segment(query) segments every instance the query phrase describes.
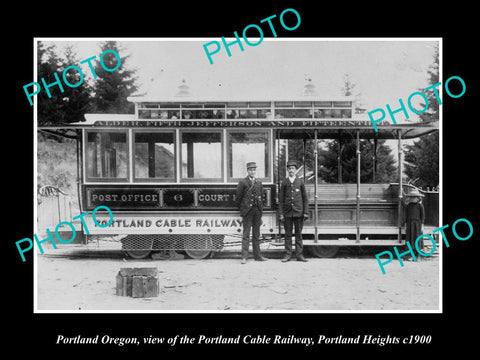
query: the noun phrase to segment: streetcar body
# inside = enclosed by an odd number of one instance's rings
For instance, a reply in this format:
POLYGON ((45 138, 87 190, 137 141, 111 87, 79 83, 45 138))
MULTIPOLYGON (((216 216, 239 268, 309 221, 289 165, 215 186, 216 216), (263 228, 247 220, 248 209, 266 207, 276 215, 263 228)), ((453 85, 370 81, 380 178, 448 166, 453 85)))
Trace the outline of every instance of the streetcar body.
MULTIPOLYGON (((214 251, 220 251, 226 244, 241 241, 242 219, 239 212, 236 191, 238 181, 246 176, 246 163, 253 160, 258 164, 257 177, 262 181, 264 208, 261 229, 262 240, 282 246, 284 230, 278 215, 278 191, 280 182, 285 178, 285 166, 288 154, 285 149, 289 139, 307 139, 313 141, 344 138, 363 139, 396 139, 415 138, 438 130, 438 123, 399 124, 379 123, 376 133, 367 117, 354 113, 352 98, 346 97, 325 99, 309 96, 292 99, 235 99, 219 100, 177 96, 169 99, 155 99, 144 97, 129 98, 135 105, 135 114, 86 114, 86 121, 70 125, 79 142, 79 192, 81 212, 91 211, 99 206, 107 206, 113 213, 111 224, 108 213, 96 212, 96 221, 89 215, 85 217, 88 230, 87 239, 114 235, 122 248, 135 257, 144 257, 152 251, 175 250, 186 251, 192 256, 202 257, 214 251)), ((401 222, 401 200, 412 186, 403 184, 400 175, 398 183, 321 183, 316 170, 308 180, 304 168, 297 175, 305 180, 309 201, 309 218, 303 223, 304 245, 317 249, 331 249, 338 246, 393 245, 404 244, 404 232, 401 222)), ((426 231, 438 227, 438 194, 425 194, 427 212, 426 231)))

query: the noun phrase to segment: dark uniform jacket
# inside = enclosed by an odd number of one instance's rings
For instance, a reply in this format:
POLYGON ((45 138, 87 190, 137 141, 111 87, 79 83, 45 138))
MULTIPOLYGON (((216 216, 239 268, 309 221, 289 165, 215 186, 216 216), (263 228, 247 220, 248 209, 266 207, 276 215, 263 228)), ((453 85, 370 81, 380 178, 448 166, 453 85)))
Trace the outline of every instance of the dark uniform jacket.
POLYGON ((240 180, 238 184, 236 194, 236 198, 237 206, 239 207, 241 216, 245 216, 253 206, 257 206, 261 213, 263 210, 263 186, 260 180, 256 179, 253 187, 250 179, 248 176, 245 178, 240 180))
POLYGON ((425 212, 424 207, 422 203, 410 203, 406 204, 402 200, 402 224, 405 225, 408 219, 409 220, 417 220, 421 222, 422 223, 424 223, 425 217, 425 212))
POLYGON ((306 191, 304 183, 301 179, 296 178, 292 184, 287 177, 281 184, 279 194, 279 209, 281 213, 286 217, 301 217, 305 214, 309 215, 308 214, 308 200, 306 191))

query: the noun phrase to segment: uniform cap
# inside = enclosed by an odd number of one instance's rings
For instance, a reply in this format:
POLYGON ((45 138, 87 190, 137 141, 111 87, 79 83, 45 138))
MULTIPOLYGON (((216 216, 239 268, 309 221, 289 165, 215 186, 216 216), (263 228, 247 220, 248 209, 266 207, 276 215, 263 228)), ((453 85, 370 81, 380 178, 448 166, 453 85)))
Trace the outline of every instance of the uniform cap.
POLYGON ((293 160, 289 160, 287 163, 287 168, 291 166, 296 166, 294 167, 298 168, 297 162, 293 160))

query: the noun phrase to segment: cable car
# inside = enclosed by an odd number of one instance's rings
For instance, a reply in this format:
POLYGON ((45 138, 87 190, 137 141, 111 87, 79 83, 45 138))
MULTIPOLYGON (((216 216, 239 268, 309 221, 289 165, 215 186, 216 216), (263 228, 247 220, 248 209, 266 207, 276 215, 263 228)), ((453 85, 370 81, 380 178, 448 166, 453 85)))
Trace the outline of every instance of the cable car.
MULTIPOLYGON (((91 211, 101 205, 111 208, 114 218, 110 225, 108 215, 97 211, 98 226, 90 216, 84 217, 89 230, 86 241, 105 236, 113 238, 132 258, 145 258, 152 252, 183 251, 192 258, 204 258, 230 245, 241 242, 242 223, 235 197, 237 182, 246 175, 245 163, 252 161, 258 163, 257 176, 263 183, 264 210, 261 238, 275 246, 282 246, 284 230, 277 213, 279 183, 284 179, 289 142, 303 141, 304 149, 313 149, 314 168, 306 173, 305 150, 300 159, 301 166, 297 175, 304 178, 309 198, 309 219, 303 223, 304 245, 317 257, 330 257, 335 255, 340 246, 365 246, 402 245, 405 241, 401 221, 402 197, 415 187, 402 183, 402 140, 417 138, 438 131, 438 121, 394 124, 384 122, 377 124, 379 131, 375 132, 366 114, 356 114, 351 97, 323 98, 311 90, 312 84, 307 84, 303 95, 295 98, 213 98, 193 96, 184 82, 177 94, 168 98, 141 96, 127 98, 135 104, 135 114, 85 114, 85 121, 62 126, 62 133, 77 139, 80 211, 91 211), (398 181, 386 183, 360 183, 361 157, 360 140, 376 141, 380 139, 395 139, 398 144, 398 181), (319 178, 318 150, 322 141, 348 141, 356 142, 357 183, 326 183, 319 178)), ((423 192, 427 216, 425 227, 426 234, 438 227, 438 192, 423 192)), ((59 126, 39 128, 45 131, 58 131, 59 126)))

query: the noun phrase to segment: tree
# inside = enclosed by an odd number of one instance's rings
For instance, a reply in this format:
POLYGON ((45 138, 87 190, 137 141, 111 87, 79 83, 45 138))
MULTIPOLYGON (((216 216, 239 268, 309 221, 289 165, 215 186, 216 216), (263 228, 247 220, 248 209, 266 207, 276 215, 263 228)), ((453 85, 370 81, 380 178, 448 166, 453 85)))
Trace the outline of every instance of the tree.
MULTIPOLYGON (((429 91, 425 93, 428 100, 428 110, 419 115, 422 121, 439 120, 439 104, 436 96, 433 91, 429 91)), ((432 85, 439 83, 439 49, 437 44, 434 49, 433 62, 429 67, 427 71, 427 75, 429 84, 432 85)), ((421 104, 420 110, 421 109, 425 108, 425 104, 421 104)), ((420 92, 425 89, 419 89, 420 92)))
MULTIPOLYGON (((326 143, 326 149, 319 149, 319 159, 322 166, 319 170, 319 176, 324 182, 333 183, 339 182, 344 183, 355 183, 357 180, 357 168, 356 139, 343 139, 340 141, 336 139, 326 143), (339 154, 341 154, 341 181, 339 181, 339 169, 338 162, 339 154)), ((392 182, 397 178, 395 162, 391 153, 391 149, 385 145, 385 140, 378 140, 377 144, 374 165, 374 157, 375 145, 372 140, 364 139, 360 139, 360 146, 361 159, 360 166, 360 181, 363 183, 381 183, 392 182)))
MULTIPOLYGON (((63 104, 62 95, 59 89, 51 90, 51 99, 43 89, 37 94, 37 113, 38 125, 50 125, 63 122, 64 118, 63 113, 63 104)), ((44 78, 47 85, 56 81, 54 74, 59 72, 62 65, 61 60, 58 56, 55 45, 45 46, 44 42, 38 42, 37 55, 37 82, 42 85, 43 85, 40 79, 44 78)))
MULTIPOLYGON (((319 162, 322 166, 319 169, 319 176, 323 181, 333 183, 355 183, 357 180, 357 166, 356 141, 352 133, 352 138, 334 139, 329 141, 323 149, 319 149, 319 162)), ((394 158, 391 153, 391 149, 385 144, 385 140, 377 140, 376 150, 374 141, 366 139, 360 139, 360 146, 361 157, 360 168, 360 182, 390 182, 396 179, 396 170, 394 158)), ((344 74, 344 85, 341 90, 344 96, 351 96, 355 98, 354 105, 355 112, 359 112, 361 108, 360 98, 360 94, 355 92, 355 86, 349 74, 344 74)))
MULTIPOLYGON (((114 71, 109 71, 105 70, 100 61, 96 62, 94 69, 97 76, 94 85, 94 91, 93 106, 95 112, 106 113, 134 113, 134 104, 127 101, 127 97, 131 96, 137 90, 135 73, 133 70, 129 70, 126 66, 129 56, 124 54, 123 49, 120 49, 115 41, 108 41, 101 44, 101 53, 110 49, 116 51, 120 56, 120 67, 114 71)), ((103 56, 103 64, 108 69, 114 69, 118 64, 118 60, 114 53, 108 52, 103 56)))
MULTIPOLYGON (((91 107, 91 95, 92 89, 90 85, 84 78, 82 82, 82 75, 85 79, 85 76, 80 74, 78 71, 71 69, 66 72, 65 76, 69 84, 77 84, 81 82, 79 86, 73 88, 69 86, 64 86, 65 91, 63 92, 64 115, 66 122, 78 122, 85 121, 84 115, 90 111, 91 107)), ((76 54, 71 46, 70 46, 65 49, 64 54, 66 58, 67 67, 74 64, 80 64, 76 54)))
POLYGON ((421 188, 426 187, 436 187, 439 183, 439 133, 435 131, 435 133, 424 136, 420 139, 411 145, 406 145, 405 158, 405 173, 414 185, 421 188))
MULTIPOLYGON (((65 84, 62 74, 66 67, 78 64, 79 61, 72 47, 66 47, 63 60, 58 54, 58 50, 55 45, 45 46, 44 42, 38 42, 38 62, 37 64, 38 76, 37 82, 43 86, 41 79, 43 78, 46 84, 54 84, 57 80, 55 73, 62 84, 63 93, 57 84, 49 88, 51 97, 49 98, 46 90, 42 88, 37 97, 38 104, 37 119, 40 126, 60 124, 84 121, 84 115, 90 108, 91 101, 90 96, 91 89, 88 83, 84 81, 78 86, 73 88, 65 84)), ((81 74, 73 69, 71 69, 64 74, 69 84, 78 84, 81 80, 81 74)))
MULTIPOLYGON (((423 137, 411 144, 405 146, 406 150, 404 154, 405 162, 405 173, 413 184, 419 187, 436 187, 439 183, 439 135, 436 131, 435 133, 423 137)), ((439 105, 433 90, 426 93, 429 105, 429 109, 425 112, 419 115, 422 121, 430 121, 439 119, 439 105)), ((439 82, 439 50, 437 45, 435 49, 433 62, 427 71, 428 80, 432 86, 439 82)))
POLYGON ((306 139, 305 144, 303 139, 290 139, 288 142, 288 159, 298 161, 300 167, 304 159, 305 163, 306 169, 312 169, 313 171, 314 165, 314 142, 310 139, 306 139))

